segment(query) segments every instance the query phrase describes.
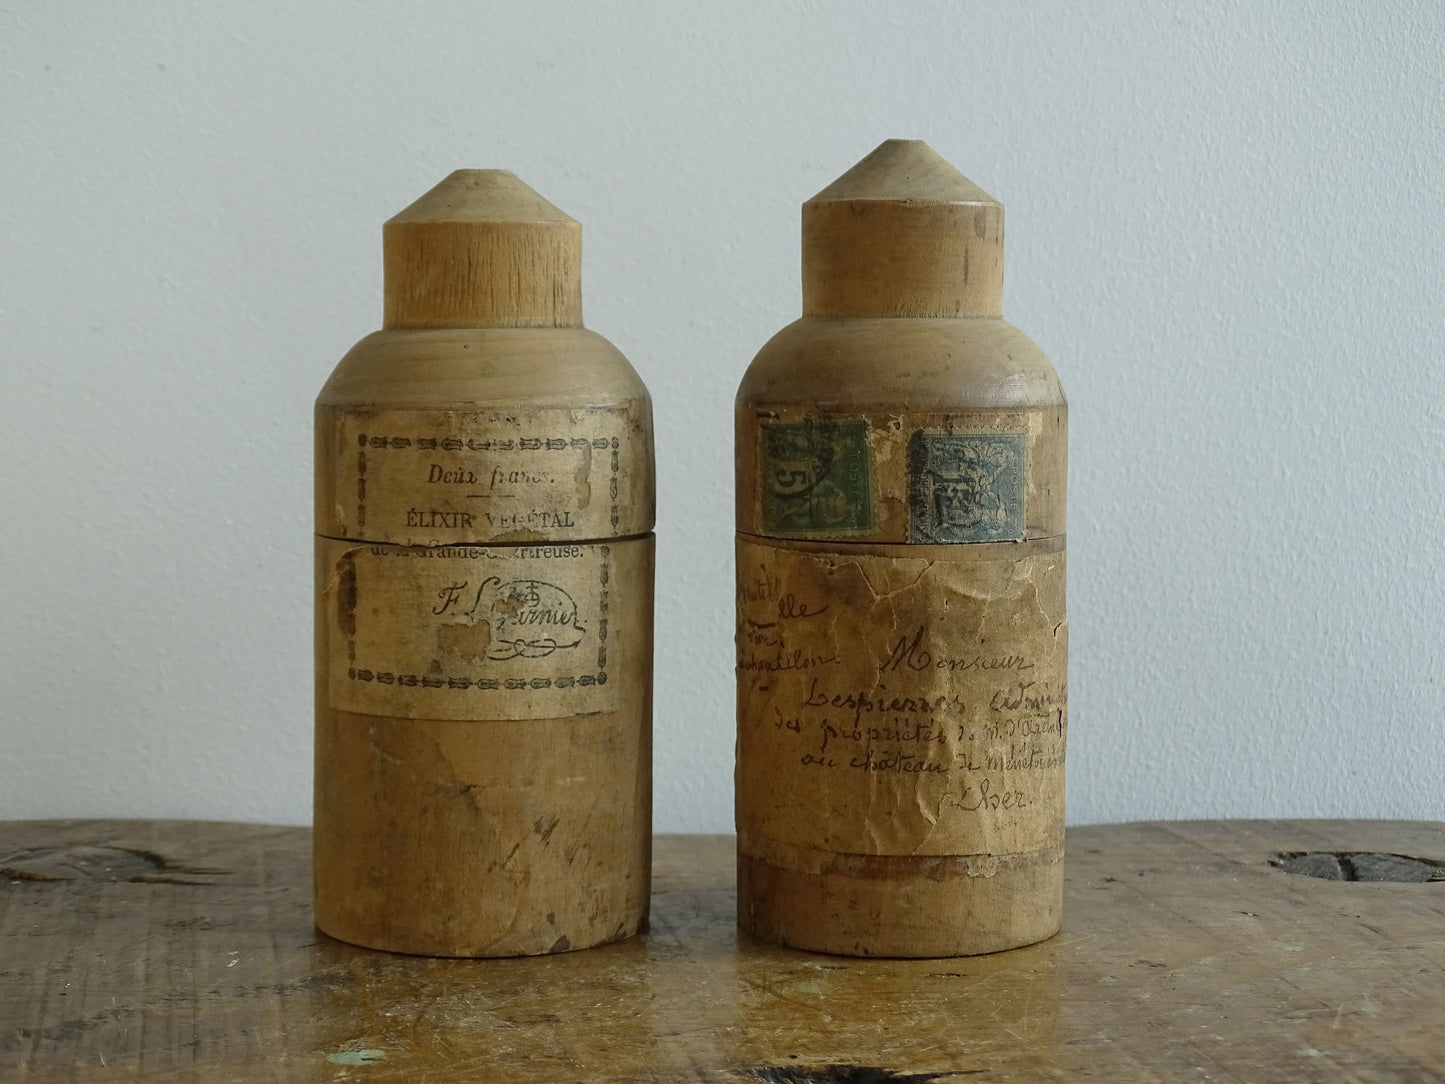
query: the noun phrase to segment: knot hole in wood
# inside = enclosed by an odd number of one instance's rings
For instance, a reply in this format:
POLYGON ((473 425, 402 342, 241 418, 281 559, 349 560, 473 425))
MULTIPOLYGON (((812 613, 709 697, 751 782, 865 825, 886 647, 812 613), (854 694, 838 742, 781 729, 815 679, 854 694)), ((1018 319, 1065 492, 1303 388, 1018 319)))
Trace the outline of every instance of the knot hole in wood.
POLYGON ((1286 873, 1328 880, 1370 882, 1418 883, 1445 881, 1445 862, 1397 854, 1369 852, 1281 852, 1270 858, 1270 864, 1286 873))

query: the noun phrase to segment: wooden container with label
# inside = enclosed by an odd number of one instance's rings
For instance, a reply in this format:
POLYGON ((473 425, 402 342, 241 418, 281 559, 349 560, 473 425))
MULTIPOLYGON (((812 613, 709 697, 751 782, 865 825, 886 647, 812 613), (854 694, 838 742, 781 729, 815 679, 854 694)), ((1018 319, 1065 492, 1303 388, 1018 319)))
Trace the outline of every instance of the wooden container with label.
POLYGON ((373 948, 443 956, 505 956, 565 951, 625 938, 645 924, 649 899, 654 480, 650 399, 632 366, 607 340, 581 326, 580 226, 507 172, 457 171, 384 226, 385 328, 361 340, 340 362, 316 400, 316 653, 315 898, 317 926, 334 937, 373 948))
POLYGON ((803 314, 761 350, 743 379, 736 401, 738 762, 736 776, 740 925, 762 938, 799 948, 843 954, 920 957, 982 953, 1028 944, 1055 934, 1061 923, 1065 740, 1067 729, 1065 578, 1066 402, 1052 364, 1027 336, 1001 319, 1003 207, 920 141, 888 141, 803 207, 803 314))

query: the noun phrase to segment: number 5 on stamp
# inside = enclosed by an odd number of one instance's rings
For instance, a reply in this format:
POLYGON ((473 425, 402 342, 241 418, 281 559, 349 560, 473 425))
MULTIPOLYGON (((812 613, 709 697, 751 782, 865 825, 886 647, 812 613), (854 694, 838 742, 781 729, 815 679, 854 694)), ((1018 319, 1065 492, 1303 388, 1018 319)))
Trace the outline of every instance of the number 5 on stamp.
POLYGON ((798 422, 764 423, 761 487, 764 529, 798 535, 834 535, 866 532, 873 528, 872 479, 866 419, 809 420, 798 422))

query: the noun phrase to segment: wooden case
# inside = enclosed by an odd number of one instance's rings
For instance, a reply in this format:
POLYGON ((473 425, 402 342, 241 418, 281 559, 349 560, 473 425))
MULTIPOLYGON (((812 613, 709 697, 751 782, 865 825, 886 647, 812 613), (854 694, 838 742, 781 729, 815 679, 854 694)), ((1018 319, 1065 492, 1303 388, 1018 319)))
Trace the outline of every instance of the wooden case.
POLYGON ((456 172, 384 226, 386 327, 360 341, 338 364, 316 402, 316 681, 315 896, 317 925, 336 938, 376 948, 443 956, 521 955, 578 949, 629 936, 645 924, 649 897, 654 482, 650 399, 638 375, 610 342, 581 326, 580 226, 507 172, 473 170, 456 172))
POLYGON ((1049 937, 1061 924, 1065 744, 1067 731, 1065 572, 1066 401, 1051 363, 1028 337, 1001 318, 1003 207, 921 142, 891 139, 803 207, 803 316, 766 343, 742 379, 736 403, 738 761, 736 775, 740 925, 762 938, 805 949, 861 956, 948 956, 1001 950, 1049 937))

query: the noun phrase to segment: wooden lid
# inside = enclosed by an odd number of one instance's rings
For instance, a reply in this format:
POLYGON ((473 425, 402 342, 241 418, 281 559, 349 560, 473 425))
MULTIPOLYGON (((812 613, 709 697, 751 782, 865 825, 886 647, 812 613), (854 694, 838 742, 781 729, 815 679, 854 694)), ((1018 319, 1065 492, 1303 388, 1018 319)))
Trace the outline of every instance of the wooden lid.
POLYGON ((581 326, 581 226, 509 172, 501 170, 457 170, 383 226, 385 298, 385 328, 526 327, 581 326))
POLYGON ((1000 317, 1003 264, 1003 207, 922 141, 890 139, 802 206, 803 309, 806 316, 881 317, 1000 317))

